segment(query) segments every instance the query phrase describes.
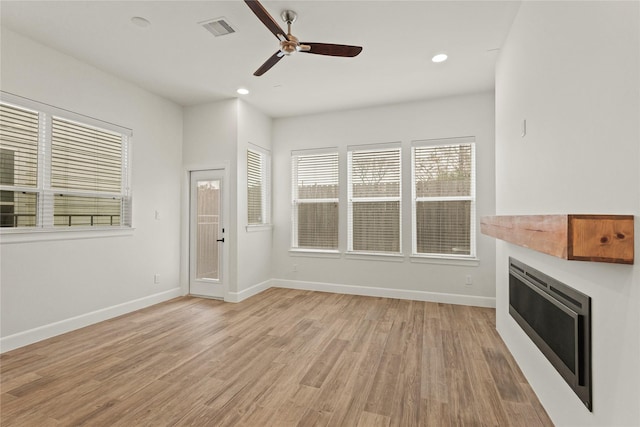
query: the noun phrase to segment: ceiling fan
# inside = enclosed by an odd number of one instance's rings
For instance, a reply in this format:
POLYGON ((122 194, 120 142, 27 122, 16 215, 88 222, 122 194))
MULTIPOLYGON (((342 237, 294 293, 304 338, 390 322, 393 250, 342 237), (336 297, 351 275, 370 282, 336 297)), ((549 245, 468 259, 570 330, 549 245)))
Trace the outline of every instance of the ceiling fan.
POLYGON ((322 43, 300 42, 296 37, 291 34, 291 24, 296 21, 297 15, 294 11, 288 10, 283 11, 281 15, 282 19, 287 23, 287 31, 286 33, 260 3, 256 0, 244 0, 245 2, 258 18, 280 41, 280 49, 274 54, 259 68, 254 73, 255 76, 261 76, 285 56, 297 52, 343 57, 355 57, 362 51, 362 47, 358 46, 322 43))

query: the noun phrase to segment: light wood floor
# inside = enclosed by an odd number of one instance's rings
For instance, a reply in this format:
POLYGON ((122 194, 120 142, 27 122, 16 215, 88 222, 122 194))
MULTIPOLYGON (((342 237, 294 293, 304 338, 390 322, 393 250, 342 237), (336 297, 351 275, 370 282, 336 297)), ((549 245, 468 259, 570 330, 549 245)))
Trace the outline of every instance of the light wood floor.
POLYGON ((1 426, 158 426, 181 425, 214 426, 451 426, 552 426, 551 422, 495 330, 494 309, 279 289, 272 289, 238 304, 186 297, 177 299, 3 354, 1 358, 1 426))

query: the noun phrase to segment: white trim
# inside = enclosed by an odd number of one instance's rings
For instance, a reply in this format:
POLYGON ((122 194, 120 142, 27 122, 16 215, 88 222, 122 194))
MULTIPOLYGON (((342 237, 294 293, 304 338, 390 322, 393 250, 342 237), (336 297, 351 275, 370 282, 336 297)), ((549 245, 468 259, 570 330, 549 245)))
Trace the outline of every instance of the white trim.
POLYGON ((477 172, 476 165, 476 150, 475 137, 470 136, 468 137, 455 137, 451 138, 417 141, 412 141, 411 152, 411 214, 412 256, 416 257, 425 256, 431 256, 448 258, 446 254, 424 254, 418 252, 417 233, 418 229, 417 220, 417 202, 434 202, 469 201, 471 206, 470 209, 470 252, 468 259, 477 259, 477 228, 476 224, 477 220, 476 199, 477 172), (469 145, 471 149, 471 175, 470 192, 469 196, 433 197, 422 196, 418 197, 416 193, 416 148, 434 147, 459 146, 461 145, 469 145))
POLYGON ((273 225, 271 224, 251 224, 253 225, 249 225, 245 226, 246 232, 254 232, 269 231, 273 229, 273 225))
MULTIPOLYGON (((270 279, 257 284, 240 292, 229 292, 225 298, 225 302, 237 303, 256 295, 272 287, 344 294, 433 302, 462 305, 495 308, 495 298, 489 297, 397 289, 315 282, 299 281, 280 279, 270 279)), ((0 353, 5 352, 84 327, 176 298, 184 295, 183 288, 177 287, 172 289, 70 318, 11 335, 0 339, 0 353)))
POLYGON ((451 196, 429 197, 423 196, 419 197, 415 197, 415 202, 427 202, 450 201, 473 201, 473 196, 451 196))
POLYGON ((30 187, 16 186, 4 185, 0 185, 0 191, 10 191, 21 192, 32 193, 37 194, 39 191, 38 187, 30 187))
POLYGON ((269 279, 243 290, 239 292, 228 292, 224 299, 225 302, 237 303, 256 295, 272 287, 272 281, 273 280, 269 279))
POLYGON ((397 141, 393 142, 387 142, 379 143, 365 144, 347 145, 347 151, 369 152, 378 151, 383 151, 397 149, 401 149, 401 141, 397 141))
MULTIPOLYGON (((54 195, 74 196, 121 200, 119 228, 131 227, 132 212, 130 187, 131 167, 130 157, 132 130, 127 128, 40 102, 9 93, 0 91, 0 103, 7 105, 28 110, 38 114, 37 186, 36 187, 2 186, 2 190, 35 193, 37 198, 37 208, 34 227, 20 227, 21 232, 54 231, 59 231, 59 227, 54 225, 55 221, 54 195), (73 188, 54 188, 51 179, 55 169, 52 165, 52 148, 56 143, 53 133, 53 127, 56 120, 84 128, 89 128, 104 133, 108 133, 120 138, 121 148, 121 157, 120 172, 121 184, 119 192, 102 192, 98 189, 88 190, 73 188)), ((110 226, 97 225, 90 228, 101 229, 110 229, 110 226)), ((21 240, 18 238, 13 238, 9 240, 21 240)))
MULTIPOLYGON (((198 164, 198 163, 183 165, 181 207, 181 233, 180 278, 180 285, 182 290, 185 295, 190 293, 189 281, 190 261, 189 262, 190 243, 189 239, 190 233, 190 180, 191 172, 206 170, 213 170, 220 169, 225 171, 225 181, 230 183, 230 177, 229 173, 230 167, 230 162, 226 160, 222 162, 214 164, 198 164)), ((225 259, 225 263, 223 267, 225 271, 229 271, 229 245, 224 244, 223 248, 225 259)), ((229 202, 226 198, 224 201, 224 218, 230 218, 230 211, 229 202)), ((225 234, 231 238, 235 236, 235 230, 228 229, 225 234)), ((224 193, 228 195, 229 191, 224 193)))
POLYGON ((421 140, 411 140, 411 147, 436 146, 434 147, 474 143, 476 142, 475 136, 464 136, 460 137, 451 137, 431 139, 421 140))
MULTIPOLYGON (((261 148, 252 148, 254 147, 258 147, 248 141, 249 148, 247 148, 247 194, 248 196, 249 166, 248 160, 249 152, 256 154, 260 160, 260 178, 262 190, 261 193, 261 210, 262 222, 248 224, 248 226, 261 226, 270 225, 271 219, 271 201, 272 197, 271 174, 271 151, 261 148)), ((249 200, 247 200, 247 223, 248 221, 249 200)))
POLYGON ((5 352, 78 329, 150 306, 178 297, 182 296, 182 290, 178 287, 172 289, 123 303, 101 309, 35 328, 4 337, 0 339, 0 353, 5 352))
POLYGON ((352 145, 347 147, 347 249, 348 253, 358 252, 358 250, 354 250, 354 221, 353 216, 354 204, 359 203, 374 203, 397 202, 399 210, 398 226, 399 226, 398 232, 399 250, 398 255, 402 255, 403 241, 403 167, 403 151, 400 141, 393 143, 387 143, 367 145, 352 145), (366 153, 374 152, 378 153, 382 152, 393 153, 397 152, 398 160, 398 195, 394 197, 377 197, 373 196, 365 197, 355 197, 353 194, 354 187, 353 172, 353 159, 354 153, 366 153))
POLYGON ((401 196, 391 197, 356 197, 350 196, 348 201, 352 203, 361 203, 382 202, 401 202, 401 196))
POLYGON ((290 256, 298 256, 317 257, 340 258, 342 257, 341 251, 337 250, 331 250, 311 249, 307 249, 293 248, 289 250, 290 256))
POLYGON ((229 263, 229 241, 232 237, 228 226, 229 210, 229 197, 230 191, 229 176, 226 169, 197 170, 189 173, 189 208, 188 221, 189 231, 188 254, 189 258, 188 271, 189 294, 218 299, 222 299, 228 291, 229 285, 229 271, 227 267, 229 263), (219 181, 218 227, 218 236, 222 236, 222 244, 218 244, 218 258, 219 264, 218 277, 214 279, 198 279, 195 274, 196 268, 196 260, 193 256, 196 252, 196 237, 197 195, 197 182, 201 180, 210 181, 219 181), (223 244, 226 239, 227 244, 223 244))
POLYGON ((133 236, 135 228, 124 227, 114 228, 79 228, 59 227, 59 229, 50 229, 32 228, 28 229, 25 227, 21 228, 1 230, 0 235, 0 244, 7 244, 36 242, 62 240, 71 240, 114 237, 133 236))
POLYGON ((400 299, 462 305, 495 308, 496 303, 495 297, 487 297, 422 291, 361 286, 314 282, 299 281, 280 279, 272 279, 271 287, 336 293, 341 294, 368 296, 400 299))
POLYGON ((447 265, 474 266, 480 266, 480 259, 475 257, 461 257, 434 256, 413 254, 410 257, 410 262, 417 263, 447 265))
MULTIPOLYGON (((230 171, 230 162, 226 160, 222 162, 213 164, 204 164, 198 163, 183 165, 182 182, 181 209, 181 237, 180 244, 181 248, 180 255, 180 275, 181 287, 184 294, 189 294, 189 252, 190 202, 190 175, 192 171, 222 169, 225 171, 225 181, 230 183, 229 169, 230 171)), ((225 253, 225 261, 228 263, 224 265, 225 271, 229 271, 228 259, 230 259, 229 254, 229 245, 223 245, 225 253)), ((225 200, 224 211, 225 218, 230 218, 230 209, 228 200, 225 200)), ((235 237, 234 230, 229 229, 227 235, 231 237, 235 237)))
POLYGON ((345 253, 345 258, 348 259, 365 260, 370 261, 374 260, 396 262, 405 262, 405 255, 401 253, 395 253, 373 252, 369 252, 349 251, 345 253))
POLYGON ((339 198, 316 198, 314 199, 297 199, 293 201, 294 204, 315 203, 339 203, 339 198))
POLYGON ((338 153, 338 146, 332 147, 314 148, 310 149, 292 150, 291 152, 291 156, 308 156, 321 155, 338 153))
POLYGON ((265 154, 269 156, 271 156, 271 150, 265 148, 261 146, 248 141, 247 143, 249 147, 248 146, 248 150, 249 150, 260 153, 261 154, 265 154))
POLYGON ((131 137, 133 133, 132 129, 119 125, 75 112, 27 98, 8 92, 0 91, 0 100, 5 103, 39 112, 43 112, 47 114, 65 119, 81 124, 122 134, 131 137))
MULTIPOLYGON (((337 179, 336 183, 338 191, 340 191, 340 154, 337 147, 329 147, 329 148, 306 150, 295 150, 291 152, 291 231, 291 249, 299 249, 298 232, 298 215, 299 211, 298 206, 303 203, 335 203, 339 208, 339 197, 319 199, 312 198, 308 199, 300 199, 298 182, 299 174, 299 162, 300 158, 311 157, 331 157, 335 156, 337 172, 337 179)), ((340 217, 339 210, 338 217, 340 217)), ((338 222, 337 228, 340 222, 338 222)))

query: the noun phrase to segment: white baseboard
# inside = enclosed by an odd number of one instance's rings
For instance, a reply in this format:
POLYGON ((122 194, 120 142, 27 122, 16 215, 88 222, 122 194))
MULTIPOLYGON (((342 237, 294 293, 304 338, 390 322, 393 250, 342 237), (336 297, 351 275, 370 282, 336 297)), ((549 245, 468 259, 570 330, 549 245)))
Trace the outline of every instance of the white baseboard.
MULTIPOLYGON (((433 302, 495 308, 495 298, 432 292, 339 284, 278 279, 270 279, 238 292, 229 292, 224 301, 237 303, 273 287, 357 295, 433 302)), ((5 352, 106 320, 183 295, 182 289, 178 287, 173 289, 131 301, 102 309, 8 336, 0 339, 0 353, 5 352)))
POLYGON ((276 287, 292 289, 328 292, 344 294, 381 297, 452 304, 495 308, 495 298, 466 295, 420 291, 362 286, 346 285, 327 283, 286 280, 282 279, 271 279, 271 287, 276 287))
POLYGON ((272 281, 274 280, 270 279, 257 284, 251 287, 239 292, 228 292, 227 296, 224 298, 225 302, 230 302, 237 303, 242 301, 248 298, 258 294, 272 287, 272 281))
POLYGON ((49 338, 125 314, 184 295, 180 287, 173 289, 105 308, 25 331, 4 337, 0 339, 0 353, 6 352, 21 347, 49 338))

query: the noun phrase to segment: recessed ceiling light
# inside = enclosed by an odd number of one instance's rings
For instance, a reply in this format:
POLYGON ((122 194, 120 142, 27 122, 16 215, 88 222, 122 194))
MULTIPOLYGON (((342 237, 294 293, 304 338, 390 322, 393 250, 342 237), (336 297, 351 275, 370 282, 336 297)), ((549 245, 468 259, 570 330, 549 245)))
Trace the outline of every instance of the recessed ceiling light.
POLYGON ((237 88, 237 93, 241 95, 245 95, 249 94, 249 90, 245 88, 239 88, 238 90, 237 88))
POLYGON ((131 18, 131 22, 137 26, 142 27, 147 27, 151 25, 150 21, 149 21, 146 19, 145 18, 136 16, 131 18))
POLYGON ((432 61, 435 63, 440 63, 446 61, 448 57, 446 54, 442 53, 441 53, 432 57, 432 61))

